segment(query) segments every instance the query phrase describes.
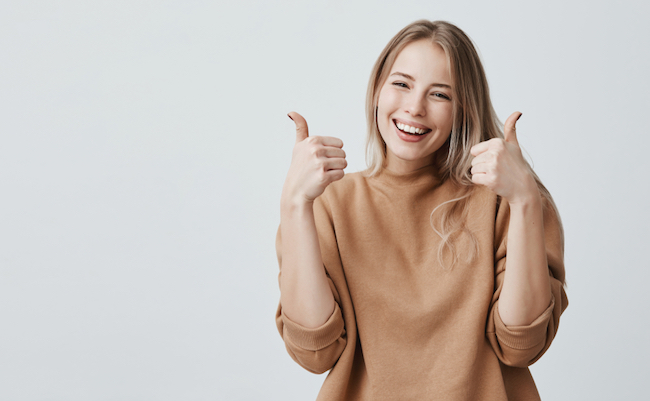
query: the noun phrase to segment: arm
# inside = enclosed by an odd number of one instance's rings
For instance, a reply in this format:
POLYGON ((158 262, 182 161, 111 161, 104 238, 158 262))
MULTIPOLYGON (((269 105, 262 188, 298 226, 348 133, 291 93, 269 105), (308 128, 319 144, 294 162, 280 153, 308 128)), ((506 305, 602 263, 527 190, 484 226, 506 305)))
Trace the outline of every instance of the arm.
POLYGON ((542 202, 536 182, 521 153, 516 136, 515 124, 522 113, 515 113, 506 120, 504 139, 494 139, 478 144, 472 148, 472 153, 475 157, 472 162, 472 178, 475 183, 486 186, 507 200, 510 206, 510 217, 508 231, 508 262, 500 298, 500 317, 506 325, 522 325, 531 323, 538 315, 548 307, 551 296, 544 232, 542 209, 542 202))
MULTIPOLYGON (((319 327, 309 328, 295 322, 285 315, 282 302, 278 307, 276 314, 276 323, 279 331, 285 343, 288 352, 294 361, 310 372, 320 374, 332 368, 339 358, 347 344, 347 335, 343 318, 341 302, 337 289, 329 275, 325 271, 325 279, 329 289, 329 294, 334 298, 334 306, 333 311, 319 327)), ((279 278, 281 282, 283 274, 282 250, 282 230, 279 228, 276 240, 276 249, 281 271, 279 278)), ((323 209, 317 206, 319 210, 323 209)))
POLYGON ((280 279, 281 301, 285 315, 297 323, 309 328, 319 327, 331 316, 334 309, 334 300, 326 278, 314 218, 313 203, 316 198, 321 195, 330 183, 343 177, 343 168, 347 165, 341 139, 326 137, 309 137, 307 124, 303 117, 295 112, 288 116, 295 121, 297 134, 291 165, 283 188, 281 202, 282 268, 283 272, 280 279))
POLYGON ((504 363, 515 366, 526 366, 538 358, 547 349, 555 334, 560 315, 566 306, 566 296, 562 287, 564 272, 562 257, 562 235, 558 217, 548 207, 544 210, 543 202, 535 179, 522 156, 516 137, 515 123, 521 114, 515 112, 506 122, 504 139, 494 139, 473 146, 472 178, 475 183, 484 185, 503 198, 499 214, 507 216, 507 235, 495 233, 495 240, 503 239, 497 251, 495 294, 488 323, 488 333, 497 354, 504 363), (559 280, 553 278, 549 269, 551 258, 559 280))
POLYGON ((512 237, 509 231, 511 226, 511 209, 506 201, 502 200, 497 216, 495 231, 496 248, 495 253, 495 287, 487 323, 486 334, 498 358, 506 365, 518 367, 527 367, 541 357, 551 344, 557 332, 560 317, 568 304, 563 285, 564 275, 562 231, 559 219, 553 207, 546 202, 542 208, 544 230, 543 235, 545 244, 544 257, 548 264, 544 271, 549 282, 550 301, 530 320, 523 324, 506 325, 501 317, 505 315, 501 311, 506 279, 514 265, 511 260, 510 242, 512 237))
POLYGON ((283 189, 281 203, 281 223, 276 243, 276 247, 281 273, 279 279, 281 294, 281 300, 276 316, 276 322, 291 357, 306 369, 314 373, 322 373, 332 368, 345 348, 346 342, 345 327, 337 291, 323 264, 314 208, 318 208, 322 226, 327 226, 323 218, 327 215, 321 206, 314 204, 315 199, 321 195, 327 185, 343 176, 345 161, 341 141, 336 138, 309 137, 305 120, 297 112, 290 116, 296 122, 297 138, 289 171, 283 189))
POLYGON ((535 182, 531 177, 529 196, 516 204, 510 203, 510 218, 507 238, 508 250, 503 285, 499 299, 499 314, 501 319, 506 326, 518 326, 530 324, 547 309, 551 301, 551 286, 546 255, 542 206, 542 201, 535 182))
POLYGON ((327 321, 334 311, 334 298, 329 286, 323 265, 315 223, 312 203, 302 202, 295 204, 283 200, 282 204, 280 229, 283 240, 281 246, 282 262, 282 273, 280 277, 281 302, 285 316, 307 328, 317 328, 327 321))

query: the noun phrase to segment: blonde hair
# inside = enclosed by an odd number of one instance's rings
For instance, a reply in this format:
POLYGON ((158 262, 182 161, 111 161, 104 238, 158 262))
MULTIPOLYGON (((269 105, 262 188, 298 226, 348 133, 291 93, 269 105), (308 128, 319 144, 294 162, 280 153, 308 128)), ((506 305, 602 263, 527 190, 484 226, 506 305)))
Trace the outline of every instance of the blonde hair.
MULTIPOLYGON (((435 21, 419 20, 408 25, 393 37, 382 51, 372 70, 368 86, 366 100, 366 114, 368 129, 366 148, 366 156, 368 167, 366 175, 371 176, 376 175, 384 166, 386 159, 386 145, 381 136, 377 123, 377 106, 380 91, 399 53, 409 44, 421 40, 429 40, 443 49, 447 57, 453 93, 452 123, 452 132, 445 144, 437 151, 434 159, 441 181, 451 180, 458 189, 458 196, 436 207, 431 213, 430 222, 433 229, 442 239, 438 252, 439 261, 443 264, 443 255, 446 248, 452 256, 451 267, 457 262, 458 256, 454 249, 453 239, 465 232, 473 242, 473 249, 467 254, 468 262, 472 260, 478 251, 478 241, 464 224, 469 198, 475 187, 470 174, 472 156, 469 150, 476 144, 494 138, 504 138, 502 124, 499 120, 490 100, 488 82, 480 58, 471 40, 461 29, 446 21, 435 21), (433 215, 439 210, 445 211, 440 217, 436 228, 433 215)), ((537 184, 541 195, 560 218, 551 196, 531 167, 527 165, 537 184)))

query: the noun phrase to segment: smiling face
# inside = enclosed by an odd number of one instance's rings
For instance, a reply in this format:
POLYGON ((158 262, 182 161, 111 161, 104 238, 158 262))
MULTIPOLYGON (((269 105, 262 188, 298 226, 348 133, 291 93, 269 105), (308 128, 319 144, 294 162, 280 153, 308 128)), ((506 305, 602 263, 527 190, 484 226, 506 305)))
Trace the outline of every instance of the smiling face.
POLYGON ((377 106, 377 123, 381 136, 386 144, 386 166, 392 171, 406 173, 433 163, 433 154, 442 146, 449 136, 452 128, 452 97, 451 78, 446 55, 442 47, 427 40, 419 40, 408 45, 399 53, 390 71, 388 78, 381 88, 377 106))

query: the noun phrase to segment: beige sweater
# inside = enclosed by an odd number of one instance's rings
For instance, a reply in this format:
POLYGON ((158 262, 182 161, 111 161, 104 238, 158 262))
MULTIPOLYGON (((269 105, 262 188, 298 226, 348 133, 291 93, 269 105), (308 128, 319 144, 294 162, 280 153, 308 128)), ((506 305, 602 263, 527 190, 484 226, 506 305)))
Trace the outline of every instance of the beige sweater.
MULTIPOLYGON (((505 326, 498 314, 498 301, 504 275, 509 208, 505 200, 499 203, 496 195, 484 187, 478 187, 471 198, 467 225, 479 242, 479 253, 472 263, 463 262, 471 243, 467 236, 459 236, 455 244, 462 261, 451 269, 440 265, 437 254, 440 239, 430 226, 430 213, 437 205, 456 196, 451 182, 440 183, 431 167, 405 175, 398 175, 385 170, 371 179, 355 172, 330 185, 313 205, 324 264, 336 302, 335 311, 321 328, 307 329, 288 319, 279 306, 276 318, 278 328, 293 359, 307 370, 318 374, 331 369, 318 396, 318 400, 538 400, 539 396, 528 366, 537 360, 550 345, 557 331, 560 316, 567 306, 567 298, 562 285, 564 278, 562 235, 558 220, 550 208, 545 208, 544 219, 547 253, 552 286, 552 304, 529 326, 505 326)), ((281 265, 280 239, 278 234, 278 259, 281 265)))

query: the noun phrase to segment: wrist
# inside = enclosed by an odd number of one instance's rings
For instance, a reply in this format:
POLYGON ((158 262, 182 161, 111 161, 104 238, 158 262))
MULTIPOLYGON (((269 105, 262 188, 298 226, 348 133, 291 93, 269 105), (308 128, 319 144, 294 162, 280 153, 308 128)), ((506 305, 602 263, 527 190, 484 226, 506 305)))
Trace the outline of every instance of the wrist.
POLYGON ((309 200, 301 196, 287 197, 289 196, 283 196, 281 199, 281 213, 289 213, 293 214, 297 213, 299 214, 304 212, 308 210, 312 210, 313 206, 313 200, 309 200))
POLYGON ((507 199, 510 207, 518 207, 527 208, 533 206, 541 206, 542 200, 540 192, 536 182, 533 177, 530 177, 530 180, 523 184, 520 191, 516 194, 507 199))

